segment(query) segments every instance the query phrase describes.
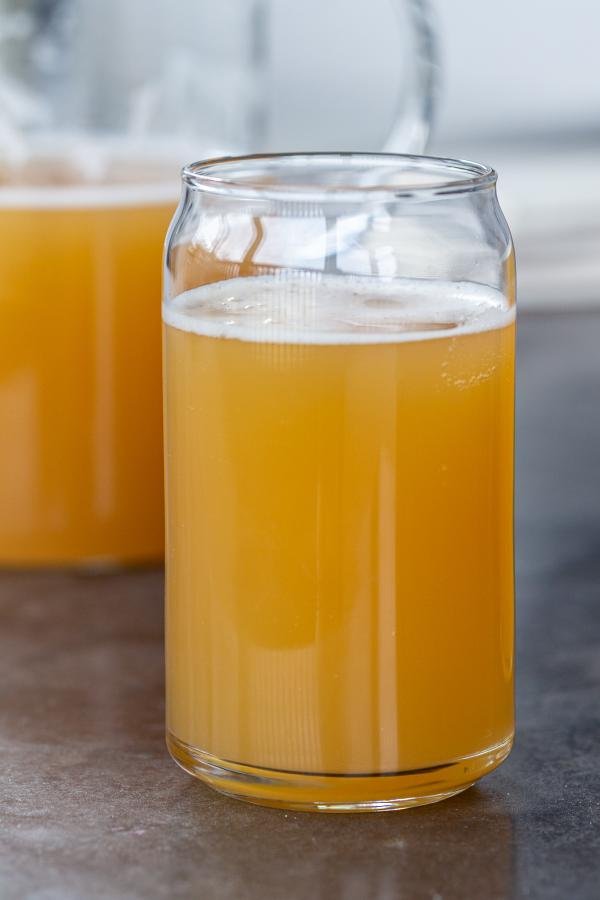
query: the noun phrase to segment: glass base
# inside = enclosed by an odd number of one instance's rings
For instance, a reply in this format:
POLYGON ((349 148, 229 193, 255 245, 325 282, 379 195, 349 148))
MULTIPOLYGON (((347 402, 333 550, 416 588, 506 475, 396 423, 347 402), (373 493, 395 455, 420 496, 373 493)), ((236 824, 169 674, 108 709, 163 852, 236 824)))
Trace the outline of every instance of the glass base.
POLYGON ((513 735, 501 743, 475 754, 443 765, 417 770, 387 774, 359 775, 325 775, 281 771, 243 765, 223 760, 188 744, 167 733, 167 746, 175 762, 188 773, 201 779, 218 792, 237 799, 260 805, 302 811, 335 812, 362 812, 398 810, 439 802, 463 791, 501 764, 511 751, 513 743, 513 735))

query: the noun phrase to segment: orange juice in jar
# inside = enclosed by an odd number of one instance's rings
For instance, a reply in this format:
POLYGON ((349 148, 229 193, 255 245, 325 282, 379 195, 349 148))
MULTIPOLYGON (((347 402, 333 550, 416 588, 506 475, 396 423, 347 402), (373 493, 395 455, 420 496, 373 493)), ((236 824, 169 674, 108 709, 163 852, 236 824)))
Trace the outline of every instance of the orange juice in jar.
MULTIPOLYGON (((170 292, 163 305, 167 498, 167 718, 169 747, 177 762, 221 791, 255 802, 303 809, 350 810, 397 808, 443 799, 468 786, 501 763, 513 740, 513 569, 512 524, 514 385, 514 299, 511 288, 512 252, 507 230, 495 284, 412 274, 383 277, 339 271, 350 259, 338 237, 351 226, 340 214, 366 209, 371 199, 363 184, 340 198, 339 187, 310 189, 313 161, 288 157, 295 192, 277 182, 277 161, 266 189, 263 170, 250 182, 229 173, 232 163, 217 164, 189 173, 188 204, 201 194, 208 228, 197 225, 192 243, 178 242, 185 225, 174 223, 168 257, 170 292), (299 252, 292 235, 304 235, 306 256, 324 253, 323 272, 271 263, 299 252), (240 240, 241 207, 251 208, 254 241, 240 240), (221 203, 230 231, 215 228, 214 207, 221 203), (337 243, 331 238, 332 217, 337 216, 337 243), (326 260, 333 244, 337 271, 326 260), (256 216, 258 197, 265 203, 264 215, 256 216), (221 177, 223 198, 213 196, 221 177)), ((389 208, 413 215, 413 204, 430 203, 429 221, 435 220, 439 194, 423 179, 444 176, 446 192, 456 189, 457 205, 488 202, 494 204, 492 173, 424 159, 415 174, 401 158, 378 157, 384 178, 386 164, 416 181, 413 198, 388 198, 389 208)), ((365 215, 348 247, 373 246, 373 224, 365 215)), ((387 219, 386 251, 395 250, 395 232, 387 219)), ((374 217, 381 242, 383 193, 374 217)), ((447 227, 445 198, 439 209, 440 227, 447 227)), ((318 157, 325 174, 330 157, 318 157)))

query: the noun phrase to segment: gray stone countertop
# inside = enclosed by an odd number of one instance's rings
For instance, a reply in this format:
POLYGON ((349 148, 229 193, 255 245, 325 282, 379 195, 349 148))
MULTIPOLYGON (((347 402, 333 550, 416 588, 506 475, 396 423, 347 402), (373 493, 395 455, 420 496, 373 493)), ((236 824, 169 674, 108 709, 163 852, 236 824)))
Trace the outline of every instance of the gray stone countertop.
POLYGON ((92 576, 55 572, 0 574, 0 804, 0 897, 4 900, 95 900, 99 898, 179 898, 289 900, 488 900, 495 898, 583 899, 600 897, 600 314, 522 316, 520 328, 518 467, 518 739, 510 760, 476 787, 442 804, 397 813, 321 816, 252 807, 220 796, 180 771, 168 758, 163 742, 162 575, 155 570, 92 576))

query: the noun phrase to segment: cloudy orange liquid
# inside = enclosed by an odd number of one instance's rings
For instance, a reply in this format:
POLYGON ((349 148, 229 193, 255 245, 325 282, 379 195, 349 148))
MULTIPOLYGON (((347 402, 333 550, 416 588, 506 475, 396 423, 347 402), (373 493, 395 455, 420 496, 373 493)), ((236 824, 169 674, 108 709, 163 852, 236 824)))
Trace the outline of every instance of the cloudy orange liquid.
MULTIPOLYGON (((357 337, 318 332, 317 337, 285 327, 277 341, 242 328, 223 338, 197 307, 198 320, 187 326, 185 311, 165 325, 167 497, 167 668, 168 728, 177 745, 206 752, 217 760, 262 770, 357 776, 365 798, 376 797, 381 774, 412 773, 422 785, 422 770, 456 764, 443 789, 470 782, 495 764, 468 767, 491 747, 507 746, 513 731, 513 576, 512 547, 514 325, 511 318, 472 332, 415 321, 398 339, 368 328, 357 337)), ((334 779, 328 797, 343 800, 349 788, 334 779)), ((244 282, 240 278, 222 292, 244 299, 244 282)), ((269 786, 254 789, 254 798, 269 799, 269 786)), ((327 301, 316 288, 310 302, 327 301)))
POLYGON ((148 199, 139 187, 137 200, 118 193, 113 203, 110 188, 98 189, 70 204, 69 197, 36 204, 35 198, 24 204, 16 191, 0 196, 0 551, 0 564, 42 564, 106 561, 134 562, 160 558, 163 552, 162 443, 160 388, 160 284, 162 244, 174 203, 160 197, 153 203, 151 186, 148 199))

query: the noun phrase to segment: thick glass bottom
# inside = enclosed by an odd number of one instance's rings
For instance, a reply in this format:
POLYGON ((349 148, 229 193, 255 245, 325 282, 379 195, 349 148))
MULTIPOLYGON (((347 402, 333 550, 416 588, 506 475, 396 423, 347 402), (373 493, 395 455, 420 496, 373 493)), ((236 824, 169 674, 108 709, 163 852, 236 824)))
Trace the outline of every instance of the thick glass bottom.
POLYGON ((289 772, 249 766, 222 760, 198 748, 190 745, 167 733, 167 746, 173 758, 186 772, 201 779, 217 791, 233 798, 260 805, 294 810, 328 812, 361 812, 398 810, 438 802, 462 792, 501 764, 513 748, 513 736, 476 754, 433 767, 397 773, 364 775, 344 775, 289 772))

